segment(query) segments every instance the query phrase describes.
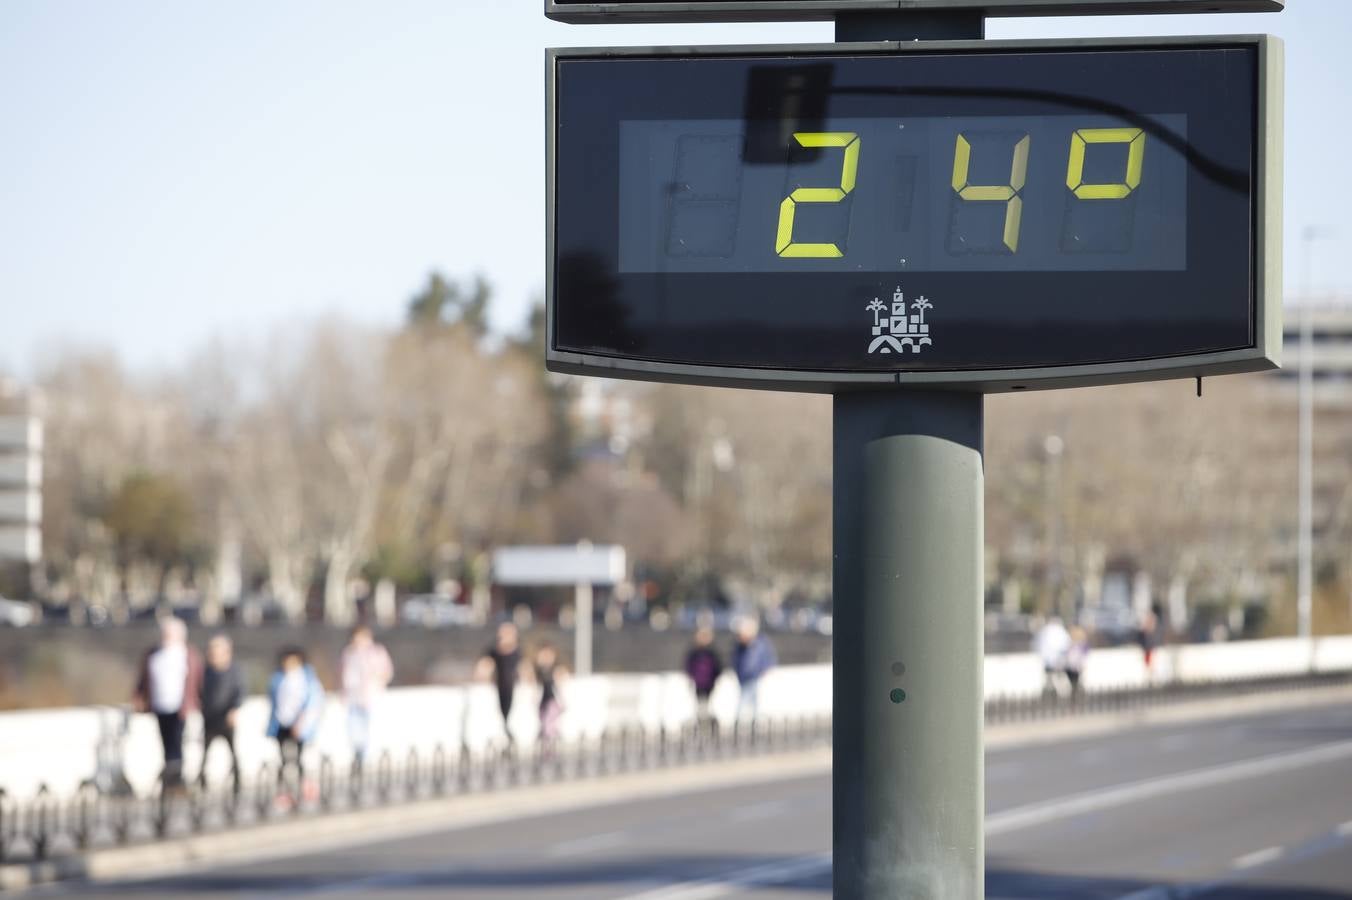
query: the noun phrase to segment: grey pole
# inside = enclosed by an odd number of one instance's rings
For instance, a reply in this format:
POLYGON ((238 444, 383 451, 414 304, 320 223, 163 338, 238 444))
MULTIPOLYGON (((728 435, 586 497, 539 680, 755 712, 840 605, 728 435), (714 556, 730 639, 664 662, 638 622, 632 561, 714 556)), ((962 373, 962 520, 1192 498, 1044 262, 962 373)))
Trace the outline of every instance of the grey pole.
POLYGON ((898 41, 929 40, 978 40, 984 38, 984 15, 980 10, 934 11, 873 10, 837 12, 835 18, 835 38, 836 42, 889 40, 898 41))
MULTIPOLYGON (((983 498, 983 395, 976 393, 929 391, 864 391, 834 395, 833 594, 834 598, 833 791, 833 896, 838 900, 977 900, 984 897, 983 498)), ((983 39, 985 19, 978 13, 898 13, 839 13, 836 20, 836 41, 983 39)))
POLYGON ((1297 633, 1300 638, 1312 638, 1312 598, 1313 588, 1312 555, 1313 409, 1313 290, 1311 282, 1312 246, 1317 239, 1332 237, 1332 230, 1326 226, 1306 226, 1302 233, 1302 261, 1300 290, 1302 297, 1300 324, 1298 447, 1298 547, 1297 633))
POLYGON ((590 582, 580 582, 575 585, 575 605, 574 670, 576 675, 585 677, 592 674, 594 601, 593 586, 590 582))
POLYGON ((1308 282, 1311 234, 1307 229, 1303 240, 1302 305, 1300 323, 1299 399, 1298 434, 1298 544, 1297 633, 1300 638, 1309 639, 1312 633, 1312 498, 1313 379, 1312 304, 1308 282))
POLYGON ((969 900, 984 897, 983 630, 982 626, 983 534, 982 394, 933 392, 854 392, 834 396, 834 762, 833 775, 834 897, 841 900, 969 900))
MULTIPOLYGON (((983 629, 984 472, 982 466, 983 396, 977 393, 930 391, 862 391, 834 396, 834 613, 833 810, 833 894, 836 900, 976 900, 986 895, 986 764, 984 760, 983 629)), ((977 12, 897 12, 837 14, 836 41, 956 41, 986 37, 986 20, 977 12)))

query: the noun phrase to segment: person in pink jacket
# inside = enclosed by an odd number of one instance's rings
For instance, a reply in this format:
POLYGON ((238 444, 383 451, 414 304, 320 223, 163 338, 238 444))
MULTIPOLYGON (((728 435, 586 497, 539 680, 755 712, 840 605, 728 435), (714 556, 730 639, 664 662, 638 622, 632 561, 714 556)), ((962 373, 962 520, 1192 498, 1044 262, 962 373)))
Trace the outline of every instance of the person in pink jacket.
POLYGON ((372 710, 377 700, 394 677, 391 657, 384 646, 375 641, 370 627, 360 623, 352 631, 350 639, 342 654, 340 667, 341 687, 347 709, 349 738, 353 748, 354 768, 361 769, 370 743, 372 710))

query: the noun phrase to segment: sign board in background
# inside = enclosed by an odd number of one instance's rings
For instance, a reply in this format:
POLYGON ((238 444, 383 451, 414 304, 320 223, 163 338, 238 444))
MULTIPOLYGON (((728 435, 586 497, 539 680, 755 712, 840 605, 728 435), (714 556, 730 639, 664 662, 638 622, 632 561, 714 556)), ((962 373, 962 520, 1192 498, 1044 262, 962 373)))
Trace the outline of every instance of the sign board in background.
POLYGON ((579 544, 575 545, 503 547, 495 551, 493 557, 493 582, 505 586, 551 586, 584 584, 610 587, 624 580, 626 573, 626 554, 623 546, 579 544))
POLYGON ((41 419, 30 415, 0 415, 0 561, 37 562, 41 556, 41 534, 42 506, 41 501, 43 432, 41 419))
POLYGON ((621 545, 594 545, 588 542, 581 542, 575 545, 545 545, 505 547, 495 550, 493 557, 493 582, 498 586, 542 587, 571 585, 574 589, 574 618, 575 622, 573 664, 575 674, 582 676, 590 675, 592 668, 593 586, 614 586, 626 578, 626 553, 621 545))
POLYGON ((741 48, 556 50, 550 55, 550 369, 581 374, 826 391, 879 384, 1006 390, 1256 371, 1277 366, 1280 347, 1281 42, 1264 36, 1179 39, 852 44, 741 48))
POLYGON ((668 22, 729 21, 785 21, 828 20, 842 13, 933 12, 973 11, 992 16, 1020 16, 1281 11, 1285 0, 607 0, 545 0, 544 15, 559 21, 574 23, 598 23, 622 21, 668 22))

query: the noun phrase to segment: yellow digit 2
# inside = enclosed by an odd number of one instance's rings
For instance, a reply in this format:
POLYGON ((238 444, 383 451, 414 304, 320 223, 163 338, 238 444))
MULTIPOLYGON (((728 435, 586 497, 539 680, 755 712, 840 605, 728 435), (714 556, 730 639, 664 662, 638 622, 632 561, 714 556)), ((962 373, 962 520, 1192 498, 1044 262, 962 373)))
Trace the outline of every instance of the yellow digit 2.
POLYGON ((1104 128, 1100 129, 1081 129, 1072 133, 1066 180, 1067 187, 1081 200, 1125 199, 1140 184, 1144 152, 1145 138, 1143 131, 1138 128, 1104 128), (1124 181, 1120 183, 1087 184, 1083 182, 1086 144, 1124 143, 1129 145, 1128 149, 1124 181))
POLYGON ((952 177, 952 188, 963 200, 978 201, 1002 201, 1006 203, 1003 237, 1004 244, 1012 252, 1017 252, 1020 230, 1022 201, 1019 194, 1025 184, 1029 158, 1030 136, 1025 134, 1014 147, 1009 181, 1008 185, 971 185, 968 180, 970 165, 971 145, 962 134, 957 134, 952 177))
POLYGON ((794 243, 793 233, 796 205, 800 203, 838 203, 853 190, 855 185, 860 141, 856 133, 842 132, 805 132, 792 135, 800 145, 808 148, 839 147, 844 149, 839 188, 797 188, 781 202, 775 244, 777 255, 781 257, 814 258, 844 256, 836 243, 794 243))

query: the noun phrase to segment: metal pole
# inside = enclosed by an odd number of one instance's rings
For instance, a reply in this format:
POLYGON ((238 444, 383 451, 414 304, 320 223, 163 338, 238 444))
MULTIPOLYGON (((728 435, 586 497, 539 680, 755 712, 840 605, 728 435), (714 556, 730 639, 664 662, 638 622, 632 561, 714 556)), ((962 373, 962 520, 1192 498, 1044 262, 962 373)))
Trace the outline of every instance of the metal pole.
POLYGON ((932 391, 840 393, 834 397, 834 607, 835 625, 833 741, 834 897, 838 900, 970 900, 984 896, 982 619, 983 549, 983 397, 979 394, 932 391))
POLYGON ((1305 226, 1302 232, 1302 261, 1300 290, 1302 298, 1300 325, 1298 458, 1298 550, 1297 633, 1300 638, 1312 637, 1312 603, 1313 583, 1312 560, 1313 422, 1313 324, 1312 247, 1315 240, 1331 237, 1334 232, 1326 226, 1305 226))
POLYGON ((1072 599, 1063 588, 1062 556, 1060 526, 1061 503, 1060 499, 1061 477, 1061 456, 1064 449, 1064 440, 1054 433, 1044 438, 1044 450, 1046 457, 1045 485, 1047 560, 1047 580, 1050 587, 1050 596, 1048 614, 1060 616, 1068 625, 1072 620, 1074 611, 1070 606, 1072 599))
POLYGON ((930 12, 893 10, 889 11, 849 11, 835 13, 835 41, 840 42, 859 41, 974 40, 984 38, 984 14, 978 10, 944 11, 930 12))
MULTIPOLYGON (((833 725, 833 896, 838 900, 973 900, 984 897, 983 610, 983 397, 979 394, 935 391, 867 391, 833 397, 834 457, 833 540, 834 652, 833 725)), ((837 13, 836 41, 983 39, 985 17, 979 12, 837 13)))
POLYGON ((575 585, 575 636, 574 659, 575 674, 579 676, 588 676, 592 673, 593 603, 593 586, 590 582, 580 583, 575 585))
POLYGON ((1313 329, 1309 278, 1312 235, 1307 228, 1302 241, 1303 258, 1301 282, 1302 304, 1300 331, 1298 453, 1298 589, 1297 593, 1298 617, 1297 633, 1299 637, 1308 639, 1312 632, 1312 448, 1313 427, 1312 334, 1313 329))

